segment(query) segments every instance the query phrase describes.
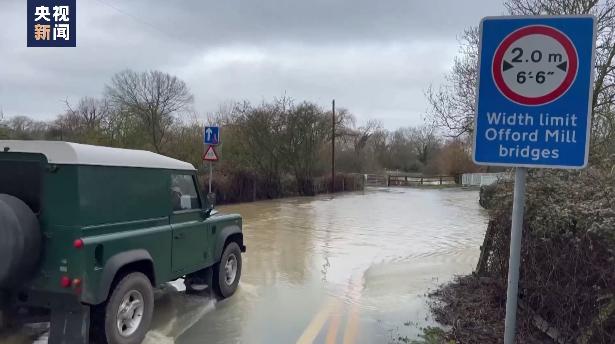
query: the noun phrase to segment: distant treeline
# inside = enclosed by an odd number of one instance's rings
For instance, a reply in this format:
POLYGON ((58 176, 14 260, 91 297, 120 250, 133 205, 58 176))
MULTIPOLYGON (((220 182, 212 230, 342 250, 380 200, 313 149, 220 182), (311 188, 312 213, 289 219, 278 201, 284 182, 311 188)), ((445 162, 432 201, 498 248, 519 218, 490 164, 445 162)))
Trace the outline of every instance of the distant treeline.
MULTIPOLYGON (((330 190, 332 119, 332 112, 312 102, 298 102, 286 96, 257 104, 239 102, 223 104, 216 113, 207 115, 206 124, 222 126, 221 145, 217 148, 222 160, 215 165, 214 187, 222 200, 229 202, 297 195, 309 195, 330 190)), ((176 77, 159 71, 137 72, 127 70, 113 76, 100 97, 86 97, 73 104, 66 102, 66 110, 51 121, 38 121, 25 116, 0 116, 0 139, 45 140, 58 140, 117 147, 149 150, 193 163, 203 172, 207 172, 201 160, 203 149, 202 139, 204 122, 193 110, 193 96, 184 82, 176 77)), ((372 120, 357 126, 355 117, 346 109, 339 109, 336 113, 336 170, 342 174, 376 172, 392 170, 430 174, 453 175, 474 170, 465 141, 453 139, 445 140, 431 126, 407 127, 391 131, 384 129, 378 121, 372 120)), ((340 176, 337 189, 361 188, 354 178, 340 176)))

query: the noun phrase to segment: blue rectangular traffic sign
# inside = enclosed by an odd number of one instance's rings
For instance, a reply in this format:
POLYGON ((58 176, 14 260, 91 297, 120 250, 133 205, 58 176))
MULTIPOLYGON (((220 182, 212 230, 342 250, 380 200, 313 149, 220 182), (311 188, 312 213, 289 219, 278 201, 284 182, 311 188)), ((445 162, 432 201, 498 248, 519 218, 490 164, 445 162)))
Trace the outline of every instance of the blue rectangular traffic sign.
POLYGON ((220 142, 220 132, 219 127, 210 126, 206 126, 204 130, 204 144, 211 145, 218 145, 220 142))
POLYGON ((528 167, 559 168, 584 168, 588 159, 595 46, 595 18, 591 16, 533 16, 529 17, 487 17, 481 22, 480 37, 479 74, 475 120, 473 159, 477 164, 528 167))

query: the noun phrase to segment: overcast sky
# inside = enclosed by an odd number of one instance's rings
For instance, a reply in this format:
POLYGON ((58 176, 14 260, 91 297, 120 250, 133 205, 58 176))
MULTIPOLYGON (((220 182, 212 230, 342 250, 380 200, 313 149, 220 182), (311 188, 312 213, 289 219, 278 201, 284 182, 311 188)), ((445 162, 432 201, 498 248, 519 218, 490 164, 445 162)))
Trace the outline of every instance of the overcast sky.
POLYGON ((309 100, 328 108, 334 97, 338 106, 348 108, 362 122, 372 118, 380 120, 388 128, 420 124, 427 107, 423 91, 431 84, 440 84, 457 51, 457 39, 464 28, 478 24, 482 16, 502 14, 503 7, 500 1, 490 0, 243 0, 163 0, 77 0, 77 48, 26 48, 26 0, 0 0, 0 107, 6 116, 25 115, 38 119, 49 119, 64 111, 64 99, 74 104, 82 96, 100 96, 113 73, 126 69, 141 71, 156 69, 176 75, 187 83, 195 98, 194 109, 201 115, 215 111, 221 103, 244 99, 257 102, 285 94, 297 100, 309 100))

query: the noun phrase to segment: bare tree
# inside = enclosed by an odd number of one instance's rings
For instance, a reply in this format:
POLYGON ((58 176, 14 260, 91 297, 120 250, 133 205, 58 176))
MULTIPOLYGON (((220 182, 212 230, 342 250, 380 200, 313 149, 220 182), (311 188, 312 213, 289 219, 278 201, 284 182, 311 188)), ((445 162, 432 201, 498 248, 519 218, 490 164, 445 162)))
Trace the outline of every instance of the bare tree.
POLYGON ((294 174, 298 192, 302 195, 314 195, 314 185, 313 185, 315 170, 315 166, 318 162, 318 154, 325 142, 321 139, 326 136, 330 131, 330 122, 324 111, 316 105, 312 103, 304 102, 295 107, 288 109, 284 119, 286 131, 285 135, 286 141, 284 154, 290 168, 294 174))
POLYGON ((4 119, 4 113, 2 109, 0 107, 0 139, 4 139, 9 137, 8 127, 7 126, 4 119))
POLYGON ((408 138, 413 148, 417 158, 425 166, 438 149, 440 144, 440 138, 436 135, 434 127, 429 125, 423 125, 415 128, 410 128, 408 138))
POLYGON ((267 198, 278 197, 281 192, 281 177, 284 165, 284 118, 286 109, 292 106, 292 100, 284 97, 270 103, 264 103, 259 106, 254 107, 247 102, 237 103, 231 116, 232 122, 225 125, 225 132, 234 132, 236 136, 236 142, 223 141, 225 152, 232 151, 237 157, 239 162, 250 170, 261 176, 267 198))
POLYGON ((348 112, 347 117, 344 121, 339 123, 337 131, 340 143, 335 151, 342 150, 338 155, 336 160, 342 160, 340 167, 355 171, 356 172, 361 172, 374 169, 377 158, 376 150, 369 144, 374 142, 372 140, 376 135, 380 140, 383 135, 378 135, 382 130, 382 125, 380 121, 374 120, 369 120, 364 126, 356 127, 354 117, 348 112))
POLYGON ((50 129, 54 138, 62 140, 69 140, 77 142, 94 144, 107 143, 104 139, 109 122, 111 108, 108 100, 88 97, 85 97, 80 99, 76 106, 72 106, 67 100, 65 101, 66 109, 65 113, 57 117, 50 129))
MULTIPOLYGON (((548 15, 593 14, 597 19, 597 41, 594 90, 593 94, 592 143, 594 150, 612 149, 615 141, 615 0, 509 0, 504 3, 510 15, 548 15)), ((452 70, 446 77, 445 84, 437 88, 431 87, 425 92, 431 108, 429 114, 434 124, 448 131, 448 135, 456 137, 469 134, 473 131, 473 120, 475 112, 477 71, 478 45, 478 32, 476 27, 465 31, 461 41, 460 55, 456 58, 452 70)))
POLYGON ((38 139, 45 139, 49 126, 46 122, 36 121, 25 116, 16 116, 8 119, 6 126, 8 130, 9 136, 13 139, 29 140, 38 139))
POLYGON ((74 109, 67 100, 65 102, 67 109, 67 115, 74 117, 78 121, 80 125, 89 130, 99 129, 108 118, 110 111, 110 105, 108 99, 100 99, 89 97, 83 97, 74 109))
POLYGON ((508 0, 505 5, 511 15, 558 15, 581 14, 593 14, 597 19, 597 33, 595 71, 595 80, 593 92, 592 107, 593 114, 592 121, 592 146, 601 150, 612 148, 615 138, 615 0, 508 0))
POLYGON ((174 116, 182 111, 187 110, 193 99, 186 84, 181 80, 174 76, 158 71, 152 71, 140 73, 129 70, 116 74, 106 88, 106 94, 112 103, 119 109, 119 113, 129 114, 137 117, 149 133, 150 143, 156 152, 161 152, 165 137, 174 121, 174 116))
POLYGON ((465 30, 460 41, 459 55, 455 58, 452 70, 445 78, 445 84, 437 88, 431 86, 427 89, 426 94, 430 109, 428 114, 434 125, 445 129, 448 136, 458 137, 467 134, 471 134, 473 130, 473 116, 475 112, 477 79, 478 51, 479 34, 477 27, 465 30))
POLYGON ((455 176, 465 173, 478 171, 478 167, 472 161, 471 157, 466 148, 467 144, 459 139, 458 138, 454 138, 445 143, 434 159, 434 163, 439 173, 444 175, 455 176))
POLYGON ((365 125, 358 128, 350 135, 353 139, 353 145, 356 153, 359 154, 366 146, 371 136, 377 131, 382 128, 381 122, 377 120, 369 120, 365 125))
POLYGON ((195 166, 199 166, 202 162, 203 144, 203 132, 204 128, 196 113, 192 112, 185 116, 179 120, 175 121, 173 125, 170 129, 168 144, 165 153, 178 159, 190 162, 195 166))

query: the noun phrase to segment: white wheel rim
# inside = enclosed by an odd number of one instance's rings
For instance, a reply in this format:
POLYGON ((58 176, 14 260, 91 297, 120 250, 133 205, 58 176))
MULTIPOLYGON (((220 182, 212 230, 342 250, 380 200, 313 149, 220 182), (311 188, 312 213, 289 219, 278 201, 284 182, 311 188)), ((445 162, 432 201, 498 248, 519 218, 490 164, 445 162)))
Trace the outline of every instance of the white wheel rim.
POLYGON ((117 314, 117 328, 121 337, 128 337, 135 333, 139 328, 142 321, 144 310, 144 299, 142 294, 136 290, 131 290, 125 294, 119 307, 117 314))
POLYGON ((225 281, 228 286, 232 285, 235 281, 237 275, 238 263, 237 258, 234 253, 233 253, 228 256, 227 261, 226 261, 224 266, 225 274, 225 281))

